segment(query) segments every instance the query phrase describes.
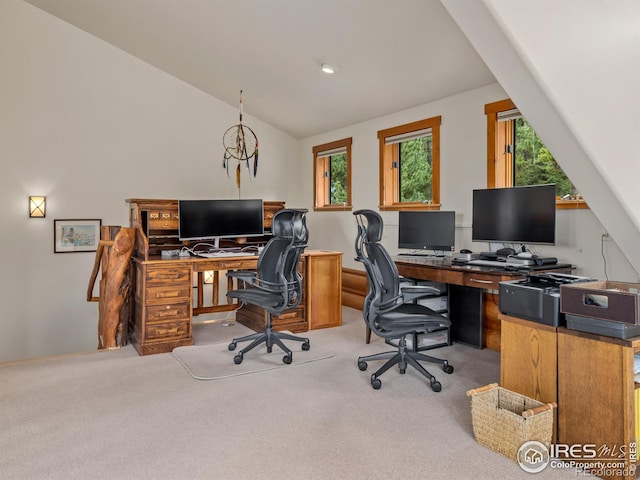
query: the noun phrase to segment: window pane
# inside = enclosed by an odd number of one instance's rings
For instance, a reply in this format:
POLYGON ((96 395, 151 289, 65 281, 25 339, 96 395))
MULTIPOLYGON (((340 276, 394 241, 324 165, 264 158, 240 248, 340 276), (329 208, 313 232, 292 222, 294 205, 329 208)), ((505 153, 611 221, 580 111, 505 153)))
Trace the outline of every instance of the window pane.
POLYGON ((576 196, 578 192, 558 165, 553 157, 532 128, 524 118, 519 118, 514 121, 515 127, 515 186, 521 186, 556 183, 556 195, 561 197, 567 195, 576 196))
POLYGON ((346 169, 347 159, 346 153, 335 155, 330 155, 330 204, 343 204, 347 202, 346 181, 346 169))
POLYGON ((411 202, 432 201, 432 135, 402 142, 399 145, 400 193, 400 202, 411 202))

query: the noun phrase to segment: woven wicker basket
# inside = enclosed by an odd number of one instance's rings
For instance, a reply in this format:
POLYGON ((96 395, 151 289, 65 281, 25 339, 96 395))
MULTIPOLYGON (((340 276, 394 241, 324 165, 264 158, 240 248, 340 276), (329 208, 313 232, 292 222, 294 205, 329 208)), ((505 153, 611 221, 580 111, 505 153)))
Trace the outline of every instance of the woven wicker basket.
POLYGON ((498 386, 498 384, 492 384, 468 391, 467 395, 471 397, 471 410, 474 434, 478 443, 517 462, 518 451, 523 443, 534 440, 538 441, 549 447, 552 438, 553 422, 553 410, 555 403, 543 403, 498 386))

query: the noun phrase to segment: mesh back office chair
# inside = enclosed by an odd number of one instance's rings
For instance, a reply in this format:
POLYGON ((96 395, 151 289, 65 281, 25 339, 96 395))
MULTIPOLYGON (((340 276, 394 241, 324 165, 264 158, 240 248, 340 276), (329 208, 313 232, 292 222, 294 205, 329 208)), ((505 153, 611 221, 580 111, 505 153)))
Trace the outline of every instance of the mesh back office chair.
POLYGON ((264 343, 271 354, 274 343, 286 353, 282 361, 289 365, 292 361, 292 352, 281 340, 302 341, 302 350, 309 350, 310 346, 309 339, 296 336, 283 332, 275 332, 272 327, 272 315, 277 315, 297 307, 301 303, 303 292, 303 280, 298 268, 300 258, 307 244, 308 232, 306 225, 306 209, 281 209, 272 218, 272 237, 260 254, 256 272, 242 271, 228 272, 227 276, 236 278, 244 283, 246 287, 227 292, 227 298, 237 298, 240 302, 260 306, 267 311, 267 321, 265 331, 234 339, 227 348, 233 352, 239 342, 252 341, 235 355, 234 362, 240 364, 245 353, 264 343))
POLYGON ((358 232, 355 243, 356 259, 364 264, 369 284, 369 291, 364 301, 363 314, 367 326, 377 335, 385 339, 398 341, 397 350, 357 358, 360 371, 365 371, 368 366, 367 362, 374 360, 389 359, 384 365, 371 375, 371 386, 378 390, 381 386, 380 376, 397 363, 401 374, 405 373, 407 365, 414 367, 417 371, 429 380, 432 390, 436 392, 441 391, 441 383, 418 362, 423 361, 439 364, 445 373, 450 374, 454 369, 447 361, 409 350, 405 338, 408 334, 429 333, 450 328, 450 321, 427 307, 414 303, 405 303, 412 300, 422 289, 421 296, 430 289, 434 295, 440 293, 436 288, 425 286, 417 286, 410 296, 411 287, 408 287, 406 297, 404 293, 406 287, 400 288, 400 278, 395 264, 383 246, 379 243, 382 237, 383 223, 379 214, 371 210, 359 210, 354 212, 358 226, 358 232))

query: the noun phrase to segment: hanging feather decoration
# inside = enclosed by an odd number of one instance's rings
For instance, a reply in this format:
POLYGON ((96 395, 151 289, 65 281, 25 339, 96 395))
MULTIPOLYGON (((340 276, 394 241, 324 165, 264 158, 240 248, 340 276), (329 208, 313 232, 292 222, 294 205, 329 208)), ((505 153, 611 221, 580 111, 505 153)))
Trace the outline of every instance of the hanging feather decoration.
POLYGON ((256 139, 256 145, 254 159, 254 177, 255 177, 257 173, 258 163, 258 142, 256 139))
POLYGON ((229 178, 229 165, 231 158, 238 161, 236 169, 236 183, 239 191, 241 183, 240 177, 241 173, 240 163, 244 162, 249 172, 251 172, 251 166, 250 159, 253 158, 253 177, 257 175, 258 159, 258 141, 257 137, 251 128, 242 124, 243 109, 242 94, 242 89, 240 92, 239 117, 239 124, 230 127, 223 135, 223 143, 225 150, 223 158, 223 167, 227 172, 229 178))

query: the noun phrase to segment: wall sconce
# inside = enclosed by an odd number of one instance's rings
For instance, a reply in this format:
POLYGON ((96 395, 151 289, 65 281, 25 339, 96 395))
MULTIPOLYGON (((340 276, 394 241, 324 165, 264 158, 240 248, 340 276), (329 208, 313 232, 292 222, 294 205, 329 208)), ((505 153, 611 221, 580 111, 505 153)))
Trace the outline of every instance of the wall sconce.
POLYGON ((29 196, 29 218, 44 218, 46 215, 46 196, 29 196))

